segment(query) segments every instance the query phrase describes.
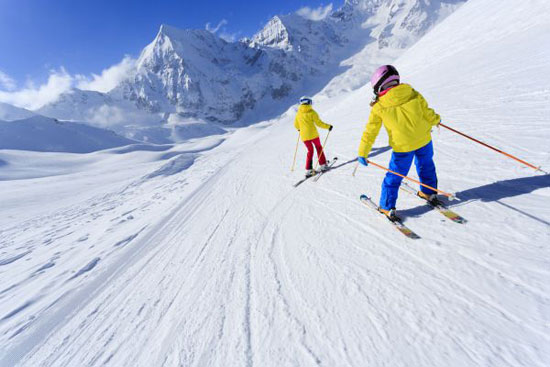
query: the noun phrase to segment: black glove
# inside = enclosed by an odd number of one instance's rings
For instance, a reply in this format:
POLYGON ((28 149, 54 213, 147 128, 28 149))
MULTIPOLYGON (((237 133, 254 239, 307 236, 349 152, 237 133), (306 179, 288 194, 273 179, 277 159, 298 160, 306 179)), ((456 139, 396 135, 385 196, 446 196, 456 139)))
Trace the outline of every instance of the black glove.
POLYGON ((332 131, 333 127, 333 125, 329 125, 331 126, 327 129, 330 131, 332 131))

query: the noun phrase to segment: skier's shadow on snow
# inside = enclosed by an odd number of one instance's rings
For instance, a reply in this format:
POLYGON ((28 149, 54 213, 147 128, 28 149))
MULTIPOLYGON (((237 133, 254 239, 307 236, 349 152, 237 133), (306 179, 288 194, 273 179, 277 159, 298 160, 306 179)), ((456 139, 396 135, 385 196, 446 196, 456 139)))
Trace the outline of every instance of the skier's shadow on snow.
POLYGON ((382 147, 372 148, 372 149, 368 157, 368 158, 372 158, 383 153, 392 149, 391 146, 386 146, 382 147))
MULTIPOLYGON (((373 148, 370 153, 368 157, 368 158, 372 158, 387 151, 393 149, 389 146, 387 146, 383 147, 373 148)), ((357 158, 353 158, 353 159, 347 161, 334 166, 332 169, 335 169, 349 164, 355 162, 357 162, 357 158)))
MULTIPOLYGON (((538 189, 550 187, 550 174, 546 174, 507 180, 499 181, 489 184, 469 189, 461 192, 457 192, 456 197, 460 200, 457 202, 444 201, 450 207, 459 205, 463 205, 469 202, 478 200, 484 202, 495 202, 505 207, 546 225, 550 226, 550 222, 544 220, 512 206, 500 201, 502 199, 528 194, 538 189)), ((418 216, 425 213, 431 209, 426 205, 421 205, 423 206, 401 211, 405 216, 418 216)))

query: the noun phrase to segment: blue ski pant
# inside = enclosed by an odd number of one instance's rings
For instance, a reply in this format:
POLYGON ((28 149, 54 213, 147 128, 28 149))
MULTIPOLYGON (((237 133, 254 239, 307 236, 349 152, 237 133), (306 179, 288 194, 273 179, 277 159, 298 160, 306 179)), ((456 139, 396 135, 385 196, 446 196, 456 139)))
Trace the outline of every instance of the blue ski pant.
MULTIPOLYGON (((406 176, 408 174, 414 158, 418 176, 421 182, 432 187, 437 188, 437 182, 436 169, 433 160, 434 151, 432 141, 425 146, 414 151, 401 153, 393 152, 389 166, 389 169, 406 176)), ((383 209, 388 210, 396 207, 396 203, 398 196, 399 187, 403 178, 388 172, 383 182, 381 196, 379 206, 383 209)), ((422 186, 421 185, 420 190, 425 193, 430 195, 436 192, 422 186)))

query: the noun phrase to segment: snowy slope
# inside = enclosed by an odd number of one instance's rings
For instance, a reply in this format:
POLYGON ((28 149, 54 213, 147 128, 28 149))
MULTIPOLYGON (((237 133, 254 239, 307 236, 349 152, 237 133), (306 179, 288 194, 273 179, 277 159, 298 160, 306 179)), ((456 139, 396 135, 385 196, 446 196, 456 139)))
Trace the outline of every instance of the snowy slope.
MULTIPOLYGON (((401 195, 398 205, 408 224, 423 238, 417 241, 406 240, 382 219, 357 202, 360 192, 378 195, 383 174, 374 167, 361 168, 354 179, 352 162, 295 189, 291 186, 301 174, 289 172, 296 136, 292 127, 293 109, 279 118, 236 131, 229 135, 147 152, 123 149, 77 156, 59 155, 55 161, 72 163, 72 174, 0 183, 3 214, 0 218, 0 365, 46 366, 103 365, 128 366, 469 366, 546 366, 550 364, 550 208, 550 176, 533 172, 489 150, 443 130, 433 134, 441 189, 456 192, 460 200, 451 206, 470 221, 464 225, 449 223, 411 196, 401 195)), ((541 46, 550 42, 550 4, 546 1, 470 0, 395 62, 405 79, 422 92, 448 124, 550 170, 548 82, 550 50, 541 46), (539 78, 526 78, 518 64, 539 78)), ((359 138, 368 115, 369 85, 350 94, 324 95, 314 104, 323 119, 334 124, 327 151, 344 162, 355 158, 359 138)), ((385 164, 389 159, 385 136, 381 134, 370 159, 385 164)), ((0 152, 0 161, 20 160, 26 152, 0 152)), ((345 90, 350 74, 332 80, 333 87, 345 90)), ((301 146, 298 165, 303 166, 304 150, 301 146)))
POLYGON ((83 124, 68 122, 63 122, 53 119, 41 116, 36 116, 28 118, 9 122, 4 121, 0 121, 0 149, 22 150, 48 152, 60 152, 85 153, 137 143, 137 141, 131 140, 118 135, 112 131, 93 127, 83 124))
POLYGON ((5 121, 10 121, 22 119, 34 116, 35 114, 28 110, 10 105, 5 103, 0 102, 0 120, 5 121))

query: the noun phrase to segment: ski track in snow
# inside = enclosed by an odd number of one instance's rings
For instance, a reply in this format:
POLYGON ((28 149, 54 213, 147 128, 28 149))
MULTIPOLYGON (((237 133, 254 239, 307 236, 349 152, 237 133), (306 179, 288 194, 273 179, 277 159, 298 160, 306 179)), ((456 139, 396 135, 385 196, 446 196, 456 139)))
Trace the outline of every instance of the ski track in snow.
MULTIPOLYGON (((0 221, 0 366, 416 366, 548 366, 550 362, 550 210, 550 176, 536 173, 446 131, 433 132, 440 187, 457 193, 459 201, 448 204, 469 221, 463 225, 450 222, 412 196, 401 191, 398 206, 408 225, 423 238, 410 241, 389 226, 383 217, 359 204, 361 192, 378 197, 383 174, 374 167, 360 168, 352 178, 353 164, 345 165, 293 189, 299 175, 288 172, 296 138, 292 110, 277 119, 235 131, 223 138, 149 151, 132 150, 79 156, 50 155, 63 174, 42 177, 10 172, 28 180, 0 182, 7 213, 0 221)), ((455 118, 451 125, 549 168, 548 92, 510 73, 514 64, 529 56, 548 85, 550 52, 538 48, 538 36, 548 40, 549 23, 537 23, 501 39, 498 32, 486 35, 488 53, 507 49, 490 59, 498 65, 488 79, 469 86, 461 73, 466 66, 481 74, 489 68, 483 58, 463 51, 479 46, 468 37, 456 44, 457 55, 438 47, 437 31, 447 34, 465 21, 484 24, 483 12, 494 4, 512 24, 532 13, 492 0, 471 0, 397 61, 440 114, 455 118), (432 69, 422 70, 427 53, 442 57, 432 69), (532 108, 530 113, 508 102, 516 98, 532 108), (477 90, 489 89, 484 103, 478 103, 477 90), (455 74, 437 73, 437 68, 460 70, 455 74), (525 118, 523 130, 512 122, 525 118), (515 42, 519 39, 536 39, 533 44, 515 42), (534 91, 519 95, 514 88, 534 91)), ((344 162, 353 159, 368 112, 367 87, 315 104, 323 119, 336 125, 326 152, 344 162)), ((370 159, 384 164, 391 157, 382 131, 370 159)), ((10 161, 44 156, 0 151, 2 160, 10 161)), ((335 90, 345 90, 349 75, 331 82, 335 90)), ((298 167, 303 166, 304 150, 300 146, 298 167)))

